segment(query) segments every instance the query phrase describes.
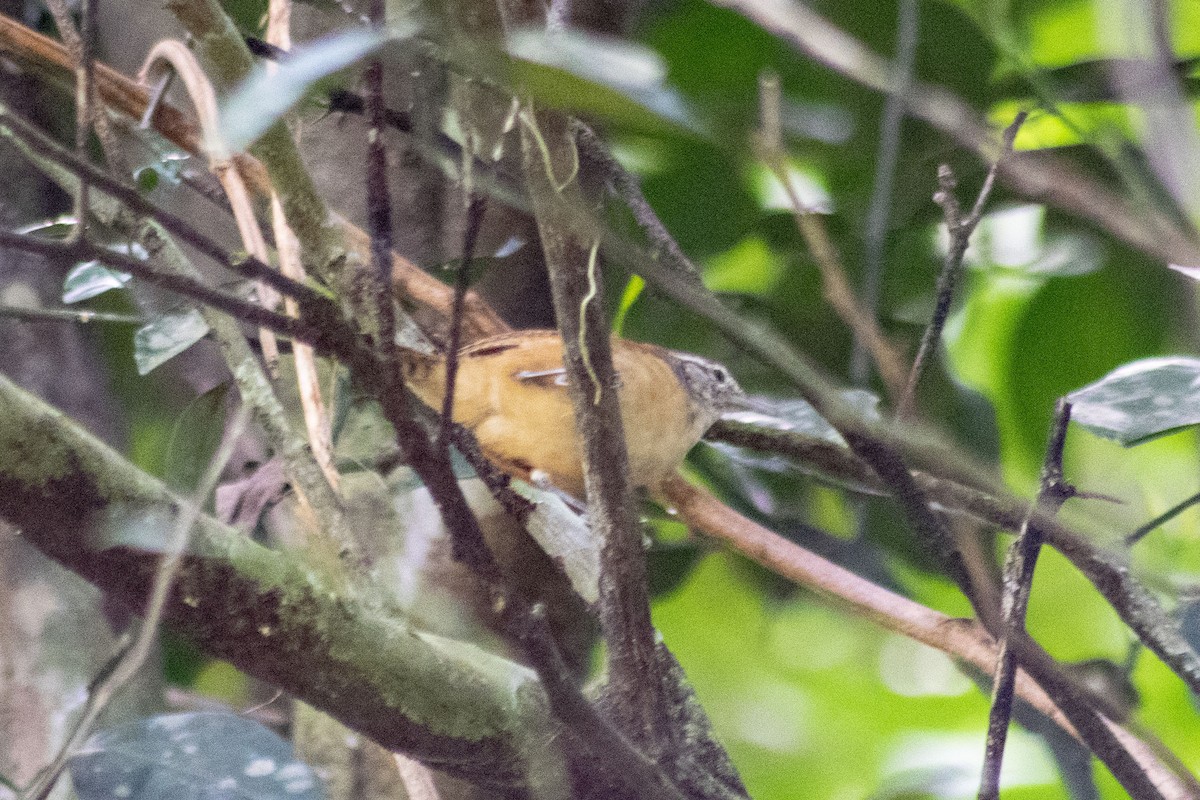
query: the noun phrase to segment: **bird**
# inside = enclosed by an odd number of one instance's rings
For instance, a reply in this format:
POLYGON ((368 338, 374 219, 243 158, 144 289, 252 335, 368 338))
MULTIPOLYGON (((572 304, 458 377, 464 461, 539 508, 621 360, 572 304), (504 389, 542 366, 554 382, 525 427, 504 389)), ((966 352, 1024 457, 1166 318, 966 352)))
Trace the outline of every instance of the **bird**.
MULTIPOLYGON (((555 330, 522 330, 487 337, 472 343, 458 351, 452 419, 473 432, 485 455, 505 471, 525 478, 546 479, 555 487, 577 498, 584 498, 584 477, 580 442, 567 385, 563 341, 555 330)), ((632 485, 653 490, 674 473, 694 445, 723 413, 752 406, 748 397, 725 366, 698 356, 613 336, 612 349, 632 485)), ((441 411, 446 383, 446 357, 442 354, 403 350, 401 361, 408 386, 426 405, 441 411)))

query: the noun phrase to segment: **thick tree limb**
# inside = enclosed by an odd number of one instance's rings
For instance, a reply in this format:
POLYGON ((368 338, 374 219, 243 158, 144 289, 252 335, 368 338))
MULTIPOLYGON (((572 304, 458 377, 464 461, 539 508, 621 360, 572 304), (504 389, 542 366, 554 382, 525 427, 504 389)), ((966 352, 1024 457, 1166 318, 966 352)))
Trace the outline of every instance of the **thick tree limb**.
MULTIPOLYGON (((546 714, 546 699, 532 670, 476 648, 410 628, 402 619, 339 587, 301 559, 263 547, 209 517, 199 517, 189 551, 183 558, 165 616, 169 623, 208 652, 319 707, 388 748, 404 751, 430 765, 489 787, 522 783, 519 734, 529 729, 551 736, 555 729, 546 714)), ((0 376, 0 500, 0 514, 35 546, 136 610, 143 606, 161 554, 109 540, 134 522, 144 531, 169 530, 181 503, 165 488, 62 415, 0 376)))

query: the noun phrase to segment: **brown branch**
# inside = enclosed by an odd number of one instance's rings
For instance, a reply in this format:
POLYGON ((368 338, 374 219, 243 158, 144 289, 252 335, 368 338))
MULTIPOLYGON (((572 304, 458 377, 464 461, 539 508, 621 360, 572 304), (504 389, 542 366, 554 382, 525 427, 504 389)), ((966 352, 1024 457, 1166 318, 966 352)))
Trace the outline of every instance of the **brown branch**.
MULTIPOLYGON (((522 714, 535 712, 539 702, 532 673, 504 659, 427 634, 417 635, 393 615, 337 588, 298 555, 269 550, 204 514, 198 519, 166 609, 166 620, 206 651, 325 710, 387 747, 404 751, 436 767, 491 787, 521 783, 520 754, 512 733, 520 729, 522 714)), ((182 512, 182 503, 162 485, 56 411, 0 376, 0 415, 11 423, 0 427, 0 453, 5 464, 23 463, 22 473, 0 472, 0 516, 16 525, 36 547, 135 610, 142 608, 162 554, 124 545, 95 550, 87 544, 103 541, 100 529, 127 517, 152 528, 170 525, 182 512)))
POLYGON ((778 78, 770 74, 760 77, 761 128, 756 139, 760 156, 788 197, 796 226, 805 241, 821 275, 825 300, 852 331, 856 341, 870 354, 891 397, 899 397, 903 391, 906 370, 901 355, 882 333, 874 316, 860 301, 851 287, 839 255, 820 216, 807 207, 797 193, 790 174, 779 121, 780 96, 778 78))
MULTIPOLYGON (((675 477, 664 486, 666 499, 689 526, 720 540, 757 563, 812 590, 886 628, 922 642, 973 665, 991 675, 996 665, 995 640, 976 622, 952 619, 878 586, 814 554, 727 508, 706 491, 675 477)), ((1096 718, 1106 737, 1118 743, 1135 762, 1134 770, 1147 781, 1136 786, 1147 791, 1145 797, 1200 798, 1194 779, 1171 769, 1177 762, 1158 741, 1145 742, 1111 719, 1096 718), (1156 751, 1168 753, 1165 757, 1156 756, 1156 751)), ((1046 673, 1031 678, 1023 672, 1017 672, 1016 693, 1073 736, 1081 735, 1061 708, 1060 684, 1051 695, 1045 692, 1046 673)), ((1044 673, 1045 663, 1038 660, 1038 673, 1044 673)))
MULTIPOLYGON (((0 15, 0 51, 35 70, 47 72, 55 79, 64 82, 70 78, 72 67, 70 56, 62 44, 30 29, 10 17, 0 15)), ((399 254, 392 253, 393 280, 397 294, 426 314, 429 321, 447 320, 453 301, 453 291, 399 254)), ((149 93, 132 79, 97 61, 96 66, 96 89, 100 104, 135 121, 139 121, 148 109, 149 93)), ((155 130, 180 148, 195 155, 203 154, 202 139, 197 128, 180 111, 165 103, 159 103, 151 122, 155 130)), ((466 302, 464 333, 467 342, 507 330, 507 324, 474 292, 469 292, 466 302)), ((250 186, 265 197, 269 192, 269 183, 262 165, 252 157, 241 155, 234 159, 250 186)), ((333 214, 345 237, 347 249, 365 261, 369 260, 370 238, 360 229, 333 214)), ((258 279, 269 280, 261 275, 255 275, 258 279)))
POLYGON ((1003 627, 999 642, 999 652, 993 682, 992 699, 980 788, 978 794, 979 800, 999 800, 1000 774, 1008 728, 1012 713, 1013 685, 1016 672, 1016 660, 1011 648, 1012 638, 1025 635, 1025 621, 1035 568, 1042 542, 1041 530, 1032 524, 1035 509, 1046 515, 1053 515, 1072 493, 1063 481, 1063 455, 1071 407, 1064 399, 1058 405, 1042 472, 1038 496, 1030 508, 1018 536, 1010 548, 1004 571, 1003 627))
POLYGON ((970 212, 964 216, 954 194, 956 181, 949 165, 942 165, 938 171, 939 188, 933 198, 943 208, 945 225, 950 239, 942 270, 937 281, 935 310, 925 330, 897 408, 896 418, 902 420, 911 416, 915 408, 917 386, 935 349, 939 345, 971 236, 982 218, 983 210, 993 188, 998 171, 1006 156, 1011 153, 1015 139, 1027 115, 1023 110, 1006 129, 1003 136, 1003 149, 991 166, 970 212))
MULTIPOLYGON (((1096 588, 1137 636, 1194 691, 1200 692, 1200 661, 1181 631, 1177 620, 1166 613, 1153 595, 1137 581, 1121 556, 1096 546, 1097 537, 1065 525, 1053 517, 1039 515, 1036 520, 1046 542, 1063 554, 1096 588)), ((710 438, 765 452, 779 453, 814 467, 820 476, 861 492, 889 493, 888 489, 875 475, 869 466, 845 448, 826 441, 789 432, 762 429, 739 423, 721 422, 710 433, 710 438)), ((983 489, 958 482, 934 471, 913 471, 913 478, 925 495, 951 511, 967 514, 1007 530, 1018 532, 1028 511, 1028 502, 1000 490, 983 489)))
POLYGON ((623 431, 611 346, 595 247, 571 223, 572 215, 564 210, 586 206, 582 191, 572 172, 578 155, 562 115, 522 111, 520 117, 525 173, 549 272, 555 310, 564 345, 564 357, 577 427, 580 432, 590 528, 601 541, 600 622, 607 646, 608 695, 616 726, 637 745, 653 753, 670 740, 672 724, 663 672, 649 609, 644 548, 635 513, 624 437, 613 433, 623 431))
MULTIPOLYGON (((787 0, 767 3, 756 0, 711 0, 714 4, 732 8, 782 39, 813 60, 855 82, 885 94, 902 96, 909 114, 944 132, 954 141, 990 165, 1000 152, 1000 145, 974 108, 943 87, 917 82, 905 85, 900 71, 861 42, 800 3, 787 0)), ((999 172, 1000 178, 1025 197, 1059 207, 1087 220, 1116 237, 1166 263, 1200 264, 1200 244, 1194 234, 1163 212, 1133 204, 1107 186, 1085 175, 1067 159, 1050 153, 1025 153, 1007 160, 999 172)))

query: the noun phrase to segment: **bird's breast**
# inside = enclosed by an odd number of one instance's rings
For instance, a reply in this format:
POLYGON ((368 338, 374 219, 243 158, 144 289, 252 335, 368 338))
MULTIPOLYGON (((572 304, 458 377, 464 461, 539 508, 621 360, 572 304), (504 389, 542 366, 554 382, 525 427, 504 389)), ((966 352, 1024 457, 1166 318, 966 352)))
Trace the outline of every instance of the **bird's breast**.
MULTIPOLYGON (((500 336, 463 351, 458 361, 453 418, 473 431, 485 452, 504 467, 521 472, 542 471, 559 487, 580 497, 584 493, 581 449, 564 372, 562 342, 556 335, 500 336)), ((673 472, 702 434, 692 402, 671 367, 659 356, 657 348, 614 339, 613 362, 619 379, 618 393, 633 485, 656 485, 673 472)), ((426 367, 410 372, 410 385, 422 401, 440 410, 445 383, 444 363, 440 369, 426 367)))

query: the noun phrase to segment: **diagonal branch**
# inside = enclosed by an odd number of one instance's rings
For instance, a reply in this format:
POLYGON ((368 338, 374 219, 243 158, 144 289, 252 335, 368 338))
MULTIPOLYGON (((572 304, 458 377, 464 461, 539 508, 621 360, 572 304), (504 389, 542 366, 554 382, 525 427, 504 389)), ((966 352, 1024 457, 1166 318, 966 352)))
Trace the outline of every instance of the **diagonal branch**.
MULTIPOLYGON (((712 0, 713 4, 731 8, 782 39, 803 54, 846 78, 884 94, 901 96, 910 115, 938 129, 988 164, 996 160, 1001 148, 990 129, 967 103, 944 87, 902 80, 902 72, 856 39, 796 0, 712 0)), ((1200 243, 1193 234, 1160 210, 1134 205, 1109 187, 1085 175, 1066 159, 1050 153, 1027 153, 1007 160, 999 172, 1001 178, 1023 196, 1061 208, 1089 221, 1136 248, 1167 263, 1200 264, 1200 243)))

